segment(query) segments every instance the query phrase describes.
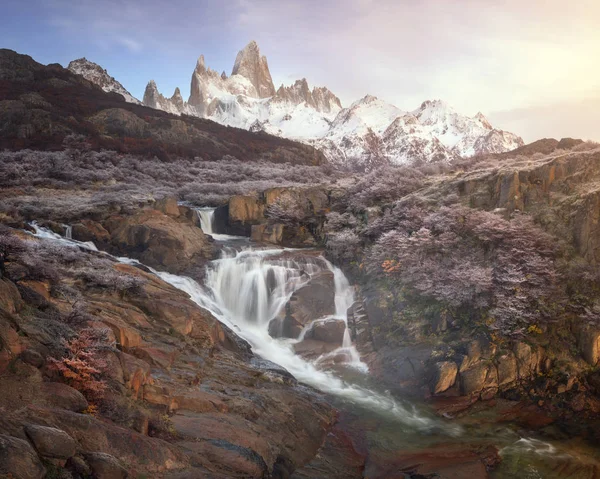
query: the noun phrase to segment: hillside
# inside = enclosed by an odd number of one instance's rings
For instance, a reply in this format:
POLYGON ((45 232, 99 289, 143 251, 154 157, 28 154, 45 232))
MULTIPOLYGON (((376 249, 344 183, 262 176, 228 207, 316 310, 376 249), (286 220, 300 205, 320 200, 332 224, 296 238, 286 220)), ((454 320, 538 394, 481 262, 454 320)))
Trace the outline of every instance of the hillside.
POLYGON ((94 84, 58 65, 44 66, 34 61, 31 57, 3 49, 0 54, 0 148, 18 149, 27 148, 50 150, 60 149, 65 136, 74 133, 84 135, 93 149, 103 148, 167 159, 176 155, 216 161, 227 155, 246 161, 264 160, 279 163, 318 165, 325 161, 323 155, 312 147, 281 138, 226 127, 208 120, 183 116, 174 116, 157 110, 127 102, 118 94, 105 92, 94 84))

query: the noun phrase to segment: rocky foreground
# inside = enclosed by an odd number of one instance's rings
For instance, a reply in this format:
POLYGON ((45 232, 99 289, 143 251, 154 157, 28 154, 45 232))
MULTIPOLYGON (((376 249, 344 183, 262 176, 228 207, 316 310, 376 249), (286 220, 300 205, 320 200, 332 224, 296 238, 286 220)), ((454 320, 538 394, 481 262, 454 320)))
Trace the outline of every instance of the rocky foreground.
MULTIPOLYGON (((180 291, 142 269, 108 260, 98 252, 62 247, 21 234, 3 231, 3 258, 0 285, 0 407, 2 411, 0 445, 0 473, 12 477, 26 478, 57 477, 191 477, 283 477, 312 460, 335 422, 335 413, 316 392, 301 386, 284 370, 253 356, 246 344, 180 291), (70 268, 57 267, 67 261, 70 268), (86 383, 86 373, 94 378, 86 383)), ((197 255, 205 255, 209 246, 198 227, 177 220, 179 214, 163 205, 175 218, 159 210, 145 210, 116 226, 110 236, 122 253, 134 253, 138 247, 139 257, 158 267, 181 270, 181 261, 188 263, 197 255), (195 239, 208 247, 193 251, 174 239, 185 242, 195 239), (144 244, 149 235, 156 243, 144 244)), ((110 235, 96 225, 96 235, 110 235)))

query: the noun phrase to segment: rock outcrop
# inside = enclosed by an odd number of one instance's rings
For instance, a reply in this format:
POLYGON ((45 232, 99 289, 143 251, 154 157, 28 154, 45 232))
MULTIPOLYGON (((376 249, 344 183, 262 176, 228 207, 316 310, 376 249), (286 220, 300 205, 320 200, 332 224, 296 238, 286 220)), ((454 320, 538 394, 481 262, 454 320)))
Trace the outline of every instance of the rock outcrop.
MULTIPOLYGON (((126 292, 90 285, 65 269, 59 280, 78 292, 80 304, 86 304, 86 313, 75 322, 65 322, 73 304, 53 286, 46 289, 24 274, 4 277, 0 305, 0 355, 5 355, 8 362, 0 362, 0 426, 0 475, 40 479, 46 475, 45 464, 54 470, 95 477, 247 477, 252 478, 283 477, 313 460, 335 420, 332 409, 315 393, 297 385, 287 371, 267 366, 253 356, 248 346, 181 291, 134 265, 95 263, 136 281, 140 289, 126 292), (50 364, 61 355, 54 347, 60 334, 69 329, 101 332, 107 343, 93 355, 102 354, 97 373, 105 385, 103 396, 88 400, 78 391, 64 383, 50 364), (42 306, 20 297, 24 287, 43 292, 46 303, 42 306), (49 324, 56 328, 52 336, 49 324)), ((149 217, 168 212, 174 220, 177 204, 167 200, 156 204, 149 217)), ((70 261, 83 261, 95 252, 73 250, 70 261)), ((25 271, 13 259, 6 267, 9 272, 25 271)), ((104 275, 110 272, 99 269, 94 274, 104 275)))
POLYGON ((268 66, 267 60, 265 56, 261 56, 259 47, 255 41, 251 41, 246 47, 238 52, 232 71, 232 75, 239 75, 249 80, 254 87, 258 98, 268 98, 275 95, 275 90, 268 66))
POLYGON ((255 241, 293 247, 314 246, 322 239, 325 216, 329 210, 330 204, 329 192, 321 187, 279 187, 266 190, 256 196, 238 195, 231 197, 226 206, 217 208, 215 215, 217 227, 217 231, 235 235, 249 236, 255 241), (274 206, 277 206, 275 214, 274 206))
POLYGON ((124 88, 122 84, 109 75, 108 72, 99 65, 84 58, 81 58, 70 62, 67 68, 72 72, 81 76, 87 80, 97 85, 106 92, 113 92, 120 95, 128 102, 137 104, 141 104, 141 102, 135 98, 124 88))

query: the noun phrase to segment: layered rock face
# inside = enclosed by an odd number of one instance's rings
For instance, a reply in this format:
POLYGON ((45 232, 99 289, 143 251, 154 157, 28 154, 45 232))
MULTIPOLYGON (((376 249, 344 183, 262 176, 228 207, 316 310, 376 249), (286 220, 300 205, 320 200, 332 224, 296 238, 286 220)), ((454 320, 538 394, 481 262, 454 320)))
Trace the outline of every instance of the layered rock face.
POLYGON ((326 213, 330 204, 329 194, 326 189, 319 187, 304 188, 300 187, 281 187, 268 189, 256 196, 238 195, 231 197, 227 205, 216 209, 215 215, 217 226, 217 231, 235 235, 248 236, 255 241, 293 247, 315 246, 322 238, 322 230, 326 213))

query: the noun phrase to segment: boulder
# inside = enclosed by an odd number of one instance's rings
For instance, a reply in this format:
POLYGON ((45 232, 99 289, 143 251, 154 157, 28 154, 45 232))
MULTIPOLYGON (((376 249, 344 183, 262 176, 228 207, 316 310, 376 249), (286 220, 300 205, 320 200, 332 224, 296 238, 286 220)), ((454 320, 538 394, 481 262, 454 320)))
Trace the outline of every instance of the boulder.
POLYGON ((446 391, 452 387, 455 384, 458 372, 458 367, 454 361, 444 361, 442 362, 437 362, 434 367, 433 377, 431 383, 431 390, 433 394, 438 394, 446 391))
POLYGON ((310 330, 305 333, 305 338, 324 342, 337 344, 341 346, 343 341, 344 336, 346 329, 346 325, 343 320, 335 319, 328 319, 323 321, 317 321, 313 323, 310 330))
POLYGON ((124 479, 128 477, 128 474, 126 470, 121 464, 118 459, 111 455, 99 452, 93 452, 84 454, 85 459, 90 468, 95 479, 124 479))
POLYGON ((176 218, 180 216, 181 212, 176 199, 172 197, 165 197, 160 200, 156 202, 154 206, 156 210, 160 211, 166 215, 171 216, 176 218))
POLYGON ((238 195, 230 198, 229 203, 229 221, 234 223, 237 222, 244 224, 257 224, 265 221, 264 211, 264 207, 256 197, 238 195))
POLYGON ((47 458, 64 459, 68 459, 76 454, 78 447, 78 443, 64 431, 55 428, 36 425, 28 425, 24 428, 27 436, 31 441, 40 455, 47 458))
POLYGON ((110 242, 110 234, 100 223, 90 220, 84 220, 72 225, 72 239, 83 242, 92 242, 99 246, 107 244, 110 242))
POLYGON ((84 396, 80 392, 65 384, 54 382, 44 382, 41 386, 41 390, 48 404, 54 407, 60 408, 75 412, 80 412, 88 408, 88 403, 84 396))
POLYGON ((0 477, 24 479, 40 479, 45 477, 46 471, 35 451, 29 443, 24 440, 2 434, 0 434, 0 477))
POLYGON ((530 377, 539 370, 542 358, 542 353, 541 348, 533 348, 528 344, 522 341, 520 341, 514 344, 513 349, 517 364, 517 371, 519 379, 525 379, 530 377))
POLYGON ((11 314, 15 314, 21 309, 23 305, 23 301, 19 292, 15 284, 6 278, 0 278, 0 303, 1 307, 11 314))
POLYGON ((24 363, 31 365, 37 368, 41 368, 44 365, 45 361, 41 354, 37 351, 32 349, 27 349, 21 353, 20 358, 24 363))
POLYGON ((498 382, 498 387, 508 386, 516 382, 518 377, 518 371, 517 360, 515 356, 511 351, 498 357, 496 361, 497 366, 498 382))
POLYGON ((582 356, 585 360, 585 361, 594 366, 597 365, 600 359, 600 330, 589 326, 583 326, 579 329, 578 338, 578 346, 582 356))
POLYGON ((200 229, 189 222, 179 221, 156 210, 143 210, 136 215, 124 217, 112 217, 105 223, 111 234, 111 249, 117 254, 126 255, 138 259, 143 263, 154 268, 175 273, 180 273, 196 264, 201 264, 212 258, 214 253, 212 244, 200 229))
POLYGON ((293 293, 289 302, 289 316, 294 323, 303 327, 316 319, 335 314, 335 292, 334 277, 332 272, 327 270, 319 273, 311 278, 310 282, 293 293))
POLYGON ((470 369, 460 371, 460 390, 463 395, 479 394, 484 388, 490 367, 483 362, 479 362, 471 367, 470 369))

